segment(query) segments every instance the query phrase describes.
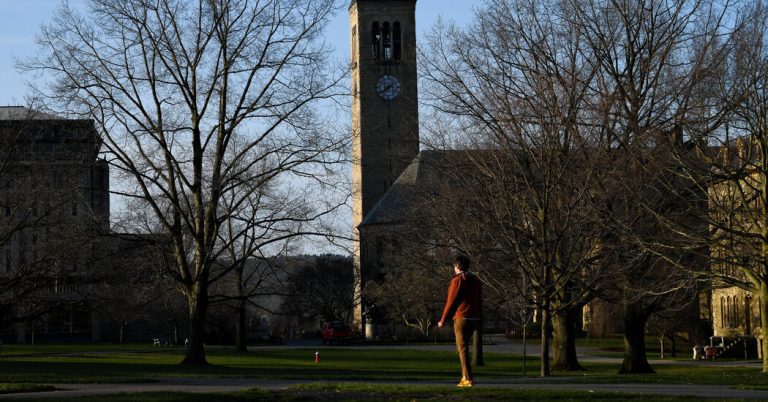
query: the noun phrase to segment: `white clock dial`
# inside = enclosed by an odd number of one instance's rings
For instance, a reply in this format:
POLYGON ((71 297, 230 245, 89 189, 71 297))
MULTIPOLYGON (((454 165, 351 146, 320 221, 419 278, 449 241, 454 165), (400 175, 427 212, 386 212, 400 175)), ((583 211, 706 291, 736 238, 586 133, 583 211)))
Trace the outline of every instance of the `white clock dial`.
POLYGON ((400 89, 400 83, 397 78, 389 74, 385 74, 379 78, 376 88, 378 93, 383 99, 388 100, 392 100, 396 98, 399 93, 400 89))

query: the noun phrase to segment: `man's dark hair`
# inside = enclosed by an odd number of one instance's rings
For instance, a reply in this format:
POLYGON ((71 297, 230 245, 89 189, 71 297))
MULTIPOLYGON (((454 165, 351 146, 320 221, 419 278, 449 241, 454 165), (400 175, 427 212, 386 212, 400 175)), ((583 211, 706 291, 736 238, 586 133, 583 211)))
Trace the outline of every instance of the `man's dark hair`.
POLYGON ((454 264, 458 265, 460 270, 463 271, 468 271, 470 267, 470 261, 468 257, 464 255, 456 255, 454 258, 454 264))

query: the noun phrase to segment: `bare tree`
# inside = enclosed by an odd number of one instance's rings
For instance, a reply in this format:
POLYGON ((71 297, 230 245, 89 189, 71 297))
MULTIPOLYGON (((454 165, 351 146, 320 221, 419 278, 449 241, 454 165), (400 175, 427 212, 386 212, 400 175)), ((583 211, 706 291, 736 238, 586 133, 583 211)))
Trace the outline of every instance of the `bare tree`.
POLYGON ((694 298, 696 278, 690 269, 695 263, 696 248, 684 241, 689 236, 706 232, 701 224, 690 225, 696 212, 704 206, 696 178, 678 174, 680 163, 671 154, 689 160, 691 155, 683 144, 683 130, 699 118, 695 93, 717 68, 711 57, 721 48, 719 39, 727 6, 709 2, 673 0, 669 1, 611 2, 607 4, 595 1, 574 2, 574 17, 584 29, 584 38, 597 70, 594 107, 614 151, 613 165, 618 176, 612 180, 616 197, 611 201, 616 212, 608 223, 616 229, 615 237, 620 245, 620 265, 616 276, 620 281, 618 300, 625 310, 625 356, 620 373, 653 372, 645 356, 644 334, 646 321, 650 315, 694 298), (663 222, 676 222, 677 227, 688 226, 689 234, 665 230, 663 222))
MULTIPOLYGON (((768 217, 768 61, 768 5, 764 0, 745 4, 734 18, 735 28, 723 42, 718 52, 708 52, 708 58, 718 60, 716 73, 698 87, 696 92, 701 118, 691 128, 691 142, 697 145, 699 159, 685 164, 685 173, 693 177, 705 177, 700 189, 706 192, 708 204, 697 217, 711 228, 706 238, 691 239, 710 246, 712 271, 708 273, 717 287, 736 286, 758 295, 762 319, 758 333, 768 335, 768 217)), ((768 374, 768 342, 762 341, 763 372, 768 374)))
POLYGON ((350 323, 354 302, 353 267, 351 258, 332 255, 323 255, 315 258, 311 257, 305 261, 298 261, 298 264, 287 269, 290 275, 286 281, 286 292, 287 296, 282 307, 282 312, 288 316, 297 317, 305 322, 316 323, 318 318, 328 322, 338 320, 346 323, 350 323))
POLYGON ((429 336, 431 329, 435 326, 440 315, 448 276, 448 270, 439 270, 440 264, 424 264, 425 260, 432 262, 432 258, 424 258, 423 254, 414 258, 408 258, 404 255, 399 256, 400 263, 388 263, 395 269, 385 275, 383 280, 368 284, 365 290, 365 296, 388 315, 393 322, 403 324, 418 331, 425 338, 429 336))
POLYGON ((325 233, 331 236, 334 229, 315 224, 324 216, 331 214, 343 205, 343 201, 332 204, 331 200, 318 210, 312 203, 320 197, 307 187, 300 191, 286 190, 288 182, 281 184, 277 177, 252 184, 246 182, 237 192, 249 192, 246 199, 231 190, 223 195, 221 207, 227 217, 220 232, 221 244, 226 245, 214 256, 217 261, 216 276, 220 276, 226 284, 211 295, 211 303, 224 303, 231 306, 237 313, 235 344, 239 350, 246 351, 246 316, 249 305, 264 310, 270 310, 267 306, 257 304, 262 297, 285 295, 283 282, 289 275, 285 268, 273 262, 271 257, 290 254, 291 242, 308 233, 325 233))
POLYGON ((87 15, 82 16, 64 4, 38 37, 42 56, 26 61, 22 67, 50 78, 49 89, 38 88, 55 109, 94 119, 103 138, 112 166, 128 178, 120 194, 144 200, 156 224, 170 235, 174 260, 172 274, 188 300, 190 346, 183 363, 206 364, 203 339, 210 285, 223 276, 212 272, 217 254, 227 246, 220 235, 224 222, 247 204, 254 189, 278 176, 300 175, 310 181, 338 158, 333 157, 341 142, 333 130, 320 130, 322 117, 313 109, 323 100, 338 95, 339 75, 331 75, 327 66, 328 49, 322 41, 322 31, 335 6, 334 0, 278 0, 267 1, 225 0, 188 2, 179 0, 139 1, 97 0, 89 1, 87 15), (226 209, 222 203, 227 193, 231 195, 226 209))
MULTIPOLYGON (((118 339, 121 344, 125 342, 127 328, 136 322, 163 311, 165 307, 174 296, 178 296, 178 291, 174 284, 166 274, 167 270, 164 265, 169 263, 168 243, 164 245, 155 235, 138 235, 115 234, 98 239, 98 254, 95 262, 101 268, 92 274, 89 279, 94 284, 93 289, 88 296, 88 300, 93 306, 99 317, 114 321, 118 327, 118 339)), ((178 343, 178 336, 174 336, 173 341, 178 343)))
POLYGON ((466 139, 460 146, 485 149, 480 152, 468 152, 467 156, 478 173, 465 178, 464 185, 471 196, 464 204, 478 209, 477 222, 488 235, 489 243, 497 249, 495 266, 517 270, 531 284, 531 298, 542 312, 541 375, 546 377, 550 371, 548 326, 554 321, 555 368, 566 370, 580 369, 575 353, 574 312, 592 298, 610 264, 612 253, 602 221, 600 177, 604 172, 606 158, 603 133, 595 128, 588 102, 596 71, 584 42, 582 27, 567 18, 574 10, 567 0, 553 4, 534 1, 491 1, 466 32, 440 27, 432 34, 428 49, 422 51, 427 91, 434 110, 452 117, 452 132, 461 132, 466 139))

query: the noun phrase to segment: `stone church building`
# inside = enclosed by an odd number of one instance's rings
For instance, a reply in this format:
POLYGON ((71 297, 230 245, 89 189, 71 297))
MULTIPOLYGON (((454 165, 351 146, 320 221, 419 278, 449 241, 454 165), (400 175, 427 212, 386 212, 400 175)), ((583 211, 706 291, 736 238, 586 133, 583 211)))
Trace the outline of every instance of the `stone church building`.
MULTIPOLYGON (((352 0, 349 7, 351 42, 351 75, 353 154, 353 224, 355 251, 357 296, 362 297, 366 282, 378 280, 393 267, 391 261, 407 248, 413 249, 436 264, 445 264, 453 250, 437 246, 436 234, 426 232, 412 233, 414 220, 420 219, 419 214, 429 213, 431 196, 452 187, 446 169, 461 169, 459 151, 420 151, 416 57, 415 0, 352 0), (404 244, 416 237, 419 244, 404 244)), ((704 295, 701 314, 691 319, 715 324, 715 335, 740 333, 750 335, 759 324, 756 317, 737 328, 734 318, 740 312, 748 311, 757 303, 743 294, 724 294, 733 290, 717 289, 714 293, 704 295)), ((596 302, 586 308, 583 319, 585 332, 599 336, 621 333, 622 316, 606 302, 596 302)), ((363 298, 355 313, 355 325, 364 330, 366 302, 363 298)))
MULTIPOLYGON (((443 150, 419 151, 419 130, 415 16, 417 0, 352 0, 349 7, 351 47, 351 76, 353 155, 353 222, 356 269, 356 291, 359 302, 354 315, 356 327, 362 330, 368 303, 362 294, 366 283, 382 279, 383 275, 414 262, 401 259, 415 256, 422 263, 443 267, 456 250, 444 244, 432 227, 417 224, 429 218, 430 204, 455 185, 448 177, 471 175, 472 165, 462 162, 463 152, 443 150), (448 174, 448 170, 455 172, 462 170, 461 174, 448 174)), ((593 318, 592 325, 609 325, 593 318)))

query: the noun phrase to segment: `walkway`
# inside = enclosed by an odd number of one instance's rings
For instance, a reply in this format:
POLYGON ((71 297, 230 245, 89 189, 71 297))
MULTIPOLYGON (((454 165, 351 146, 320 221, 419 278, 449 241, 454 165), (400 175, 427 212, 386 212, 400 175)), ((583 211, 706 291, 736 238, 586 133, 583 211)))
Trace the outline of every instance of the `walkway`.
MULTIPOLYGON (((256 387, 271 390, 283 390, 295 384, 309 383, 305 381, 257 379, 169 378, 160 378, 157 382, 137 384, 55 384, 59 391, 19 394, 8 394, 0 395, 0 399, 33 399, 106 395, 120 393, 167 392, 205 393, 238 391, 256 387)), ((532 382, 523 382, 504 379, 489 379, 475 385, 480 388, 582 390, 600 392, 617 392, 637 394, 675 396, 690 396, 699 398, 742 399, 768 399, 768 391, 732 389, 726 386, 720 385, 654 384, 583 384, 535 382, 535 379, 525 379, 532 382)), ((377 381, 364 381, 363 383, 440 386, 453 387, 452 382, 426 382, 404 381, 395 382, 377 381)))

